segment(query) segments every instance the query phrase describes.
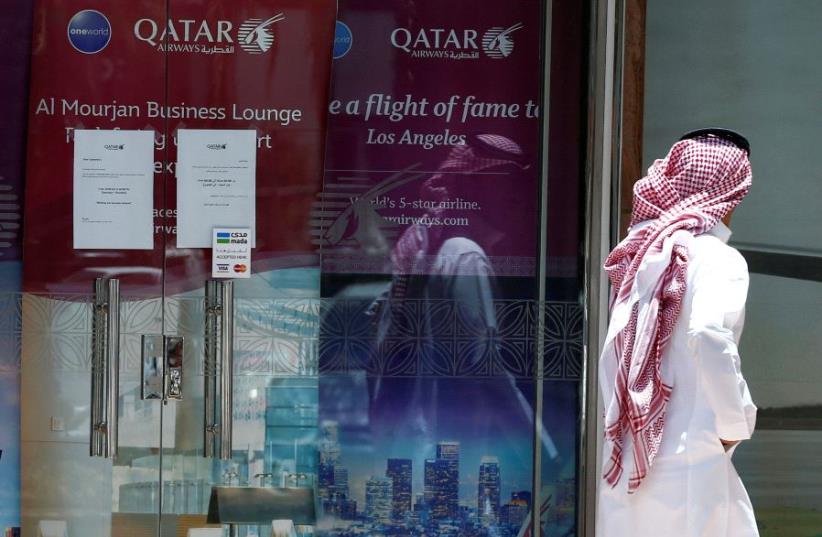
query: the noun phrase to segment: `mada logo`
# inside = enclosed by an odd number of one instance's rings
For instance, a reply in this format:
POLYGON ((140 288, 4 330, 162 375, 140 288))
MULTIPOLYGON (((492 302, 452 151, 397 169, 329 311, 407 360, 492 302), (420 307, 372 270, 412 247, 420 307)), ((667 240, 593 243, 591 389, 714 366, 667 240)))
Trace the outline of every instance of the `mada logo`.
POLYGON ((481 58, 481 50, 488 57, 495 59, 503 59, 508 57, 513 53, 514 47, 513 33, 525 26, 519 22, 507 27, 493 27, 482 33, 475 29, 467 29, 425 28, 421 29, 397 28, 390 33, 390 42, 393 47, 401 50, 415 58, 459 60, 472 60, 481 58))
POLYGON ((212 21, 189 19, 169 19, 164 26, 153 19, 145 18, 136 21, 133 28, 134 37, 161 52, 207 54, 234 54, 238 47, 249 54, 263 54, 271 50, 275 40, 272 25, 285 19, 284 14, 280 13, 267 19, 251 18, 236 26, 233 21, 223 20, 212 21))

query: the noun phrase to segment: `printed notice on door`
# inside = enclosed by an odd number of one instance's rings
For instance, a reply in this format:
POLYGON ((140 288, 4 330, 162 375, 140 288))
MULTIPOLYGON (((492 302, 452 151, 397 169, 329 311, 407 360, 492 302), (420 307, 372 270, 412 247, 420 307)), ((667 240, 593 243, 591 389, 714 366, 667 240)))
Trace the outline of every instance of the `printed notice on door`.
POLYGON ((255 206, 256 132, 252 130, 192 130, 180 129, 177 136, 177 247, 182 248, 212 248, 212 231, 215 227, 226 228, 250 228, 250 246, 255 247, 255 206))
POLYGON ((106 130, 74 130, 73 203, 73 248, 78 249, 122 249, 149 250, 153 248, 153 191, 154 131, 106 130))

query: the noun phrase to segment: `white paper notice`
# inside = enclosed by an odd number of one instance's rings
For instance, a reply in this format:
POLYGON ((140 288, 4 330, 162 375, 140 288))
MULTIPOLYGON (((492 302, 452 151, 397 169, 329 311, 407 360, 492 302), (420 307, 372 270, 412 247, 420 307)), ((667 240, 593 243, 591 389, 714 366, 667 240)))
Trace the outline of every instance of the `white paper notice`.
POLYGON ((214 228, 212 236, 212 278, 250 278, 251 270, 251 261, 250 228, 214 228))
POLYGON ((154 131, 106 130, 74 130, 73 204, 73 248, 80 249, 153 249, 153 197, 154 131))
POLYGON ((180 129, 177 135, 177 246, 181 248, 208 248, 212 246, 212 230, 216 227, 238 227, 250 229, 252 248, 255 241, 256 130, 186 130, 180 129))

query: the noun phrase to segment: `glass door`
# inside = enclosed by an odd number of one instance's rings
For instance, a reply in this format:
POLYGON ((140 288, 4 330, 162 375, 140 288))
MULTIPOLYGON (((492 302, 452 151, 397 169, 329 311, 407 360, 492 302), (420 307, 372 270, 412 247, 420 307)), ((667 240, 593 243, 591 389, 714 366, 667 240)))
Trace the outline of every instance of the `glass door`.
MULTIPOLYGON (((319 272, 309 230, 311 203, 321 186, 324 134, 335 4, 331 0, 304 5, 299 1, 210 3, 186 0, 147 0, 111 5, 70 0, 42 0, 36 5, 30 103, 24 293, 17 301, 22 336, 22 534, 31 537, 193 535, 209 529, 207 513, 213 488, 312 489, 314 481, 317 392, 316 366, 319 272), (249 228, 254 237, 252 264, 234 272, 251 277, 211 282, 211 233, 216 226, 249 228), (141 176, 122 169, 129 158, 95 158, 82 168, 89 137, 101 137, 102 151, 129 151, 133 132, 147 133, 152 167, 141 176), (108 221, 93 220, 101 206, 133 207, 137 216, 120 229, 117 211, 108 221), (209 143, 177 158, 178 143, 204 136, 226 140, 223 144, 209 143), (148 222, 149 233, 138 240, 130 234, 148 222), (78 181, 93 178, 101 183, 89 191, 78 181), (245 156, 238 161, 232 145, 244 144, 245 156), (226 150, 227 156, 206 156, 199 151, 226 150), (136 199, 137 188, 146 188, 148 199, 136 199), (127 185, 112 186, 114 180, 129 176, 127 185)), ((292 493, 307 505, 313 494, 292 493)))
POLYGON ((115 4, 100 1, 42 0, 35 3, 29 103, 24 248, 23 294, 16 306, 21 322, 21 503, 23 536, 73 536, 156 535, 159 521, 161 402, 143 399, 142 335, 162 333, 162 303, 165 227, 154 219, 165 205, 165 121, 157 111, 165 105, 166 79, 165 53, 150 41, 159 21, 164 21, 167 8, 164 0, 144 0, 115 4))
POLYGON ((819 535, 822 530, 822 459, 819 454, 822 443, 822 370, 819 365, 822 336, 820 317, 822 307, 822 244, 819 233, 822 219, 815 201, 822 193, 815 153, 818 126, 807 122, 808 112, 818 108, 817 88, 822 81, 819 70, 801 68, 813 60, 821 36, 809 21, 822 16, 822 5, 813 2, 760 4, 699 2, 685 6, 665 2, 648 4, 647 17, 644 90, 645 98, 644 163, 665 152, 668 143, 686 131, 706 125, 719 125, 740 131, 750 140, 753 188, 732 217, 730 244, 744 256, 750 273, 744 330, 740 344, 741 367, 758 410, 754 434, 734 451, 733 462, 751 500, 761 536, 800 537, 819 535), (703 54, 720 46, 740 58, 757 60, 717 64, 703 54), (704 81, 697 85, 684 84, 684 75, 704 81), (745 79, 763 83, 740 86, 736 81, 745 79), (790 77, 791 85, 768 83, 790 77), (671 57, 683 58, 675 67, 669 61, 671 57))
MULTIPOLYGON (((32 71, 23 330, 23 536, 222 535, 229 523, 239 535, 269 535, 274 518, 308 523, 323 514, 330 535, 371 532, 516 535, 537 521, 535 532, 574 532, 577 398, 581 353, 579 230, 581 109, 554 123, 549 135, 565 140, 548 184, 539 110, 547 3, 497 3, 485 13, 456 6, 348 2, 335 29, 336 2, 287 0, 144 0, 111 6, 100 0, 39 0, 32 71), (153 130, 153 228, 149 247, 77 246, 76 131, 153 130), (212 248, 215 227, 246 234, 253 246, 250 262, 222 262, 233 278, 213 278, 212 248), (324 152, 332 44, 337 60, 328 153, 324 152), (376 128, 408 135, 413 143, 369 142, 376 128), (243 496, 243 516, 211 500, 243 496), (291 501, 292 511, 272 511, 272 496, 291 501), (488 77, 517 83, 487 86, 488 77), (556 200, 550 219, 545 196, 556 200), (356 108, 372 106, 370 120, 356 108), (462 16, 459 28, 440 33, 462 16)), ((556 104, 581 103, 580 88, 557 76, 556 104)), ((556 53, 569 61, 581 81, 582 57, 556 53)), ((576 29, 585 27, 583 12, 571 10, 576 29)), ((99 237, 121 238, 111 225, 99 237)))
POLYGON ((168 18, 173 24, 209 24, 216 39, 226 40, 199 55, 168 48, 168 129, 177 179, 166 183, 168 209, 175 212, 176 229, 168 238, 165 252, 164 335, 182 342, 182 396, 164 405, 161 452, 162 536, 191 534, 191 530, 220 528, 214 522, 235 522, 238 534, 269 535, 272 518, 293 518, 298 525, 312 520, 272 513, 271 494, 299 500, 312 514, 316 459, 319 265, 310 233, 311 205, 321 188, 328 85, 336 5, 332 0, 307 3, 298 0, 214 2, 199 0, 171 0, 168 18), (253 246, 250 267, 244 262, 221 260, 234 278, 213 279, 212 230, 220 227, 230 234, 247 233, 253 246), (218 493, 245 496, 246 514, 238 519, 224 509, 208 509, 218 493))

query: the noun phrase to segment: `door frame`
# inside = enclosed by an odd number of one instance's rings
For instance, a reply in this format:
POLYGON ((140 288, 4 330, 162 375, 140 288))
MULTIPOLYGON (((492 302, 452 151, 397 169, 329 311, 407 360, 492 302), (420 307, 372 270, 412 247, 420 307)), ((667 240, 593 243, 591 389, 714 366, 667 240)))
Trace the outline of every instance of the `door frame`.
MULTIPOLYGON (((626 32, 633 36, 638 23, 644 33, 645 0, 590 0, 589 5, 588 123, 585 174, 586 202, 584 252, 585 259, 583 300, 584 304, 583 367, 580 403, 577 535, 584 537, 595 537, 597 496, 599 484, 600 453, 603 428, 598 382, 598 358, 607 331, 609 285, 602 268, 605 259, 618 238, 620 211, 620 183, 626 155, 641 155, 641 144, 636 151, 636 123, 623 123, 626 99, 642 90, 642 78, 635 79, 636 65, 642 66, 644 55, 640 52, 637 61, 636 41, 626 43, 626 32), (626 75, 634 84, 626 84, 626 75), (632 61, 625 65, 626 55, 632 61), (626 45, 632 53, 626 54, 626 45)), ((638 127, 641 131, 641 112, 638 127)))

